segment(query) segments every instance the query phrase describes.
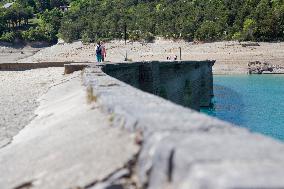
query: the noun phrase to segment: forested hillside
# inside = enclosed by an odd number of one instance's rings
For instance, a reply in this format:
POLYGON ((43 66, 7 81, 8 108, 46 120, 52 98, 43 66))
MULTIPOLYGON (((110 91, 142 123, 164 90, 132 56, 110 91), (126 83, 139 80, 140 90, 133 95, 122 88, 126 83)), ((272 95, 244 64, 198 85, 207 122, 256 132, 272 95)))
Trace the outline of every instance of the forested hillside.
POLYGON ((40 41, 55 42, 57 39, 57 35, 61 22, 63 16, 63 12, 59 10, 59 7, 68 3, 70 3, 64 0, 52 0, 48 1, 44 0, 18 0, 14 1, 0 1, 0 41, 8 42, 23 41, 40 41))
MULTIPOLYGON (((32 11, 40 13, 40 23, 35 27, 28 29, 29 33, 22 36, 30 41, 33 37, 33 34, 44 33, 47 40, 55 40, 58 35, 67 41, 71 41, 81 39, 86 42, 91 42, 102 39, 107 40, 117 38, 123 38, 125 28, 127 28, 128 39, 137 40, 143 39, 149 41, 153 40, 155 36, 162 36, 167 38, 184 39, 189 41, 196 40, 210 41, 221 40, 244 40, 267 41, 284 40, 284 0, 77 0, 69 2, 62 2, 52 3, 58 5, 52 5, 51 1, 41 1, 46 3, 37 3, 41 0, 19 0, 19 4, 23 5, 27 9, 24 2, 34 9, 32 11), (53 9, 61 5, 70 3, 71 8, 63 14, 57 9, 53 9)), ((4 35, 8 28, 15 27, 12 21, 3 16, 1 11, 0 29, 4 35), (3 30, 3 24, 7 28, 3 30)), ((45 36, 37 36, 37 40, 45 36)))

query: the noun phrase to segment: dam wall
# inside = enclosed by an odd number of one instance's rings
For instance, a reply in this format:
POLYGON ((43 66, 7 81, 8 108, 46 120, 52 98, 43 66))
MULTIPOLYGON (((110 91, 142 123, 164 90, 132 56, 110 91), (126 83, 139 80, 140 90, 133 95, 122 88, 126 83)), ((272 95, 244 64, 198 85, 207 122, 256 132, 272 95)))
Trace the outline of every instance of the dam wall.
POLYGON ((202 107, 210 106, 212 95, 213 97, 213 85, 212 66, 214 65, 214 61, 185 61, 163 62, 151 61, 153 62, 141 62, 117 64, 107 64, 102 67, 102 71, 111 76, 132 86, 142 90, 164 98, 176 103, 193 109, 198 110, 202 107))
POLYGON ((186 106, 198 107, 208 105, 213 94, 211 69, 213 62, 209 61, 187 62, 144 62, 113 64, 71 64, 65 65, 65 73, 70 73, 83 68, 83 72, 74 72, 69 79, 54 85, 40 100, 40 105, 36 112, 37 116, 18 135, 14 137, 12 142, 0 151, 0 173, 6 173, 0 176, 0 188, 15 189, 31 188, 36 189, 65 188, 96 189, 109 189, 113 188, 128 189, 233 189, 277 189, 284 188, 284 144, 276 140, 200 113, 186 106), (179 102, 182 106, 172 102, 179 102))
MULTIPOLYGON (((169 84, 176 85, 175 91, 179 91, 180 86, 185 86, 186 80, 190 78, 192 82, 202 90, 210 89, 204 96, 211 96, 211 77, 201 74, 210 72, 210 68, 204 67, 200 64, 195 74, 180 76, 184 69, 197 69, 196 64, 186 65, 182 63, 170 63, 166 66, 152 63, 144 65, 138 64, 129 66, 120 64, 111 66, 106 65, 89 67, 84 69, 83 74, 84 85, 88 86, 88 95, 102 111, 109 115, 112 127, 118 127, 138 134, 135 140, 141 143, 141 149, 135 162, 133 174, 137 177, 138 188, 157 189, 171 188, 176 189, 198 189, 209 188, 216 189, 243 188, 284 188, 283 178, 284 170, 280 167, 284 166, 284 147, 283 143, 261 135, 205 115, 191 109, 180 106, 156 95, 144 92, 137 88, 152 92, 159 92, 161 86, 169 87, 169 84), (144 71, 145 75, 141 76, 140 70, 144 71), (152 83, 160 83, 158 87, 152 83), (183 67, 183 69, 177 68, 176 65, 183 67), (180 80, 182 84, 176 84, 180 80), (205 77, 210 79, 204 81, 205 77), (169 74, 174 74, 175 78, 169 74), (140 86, 135 88, 131 86, 140 86)), ((108 180, 104 182, 112 185, 108 180)), ((175 96, 174 100, 180 99, 175 96)), ((201 104, 200 100, 197 104, 201 104)))

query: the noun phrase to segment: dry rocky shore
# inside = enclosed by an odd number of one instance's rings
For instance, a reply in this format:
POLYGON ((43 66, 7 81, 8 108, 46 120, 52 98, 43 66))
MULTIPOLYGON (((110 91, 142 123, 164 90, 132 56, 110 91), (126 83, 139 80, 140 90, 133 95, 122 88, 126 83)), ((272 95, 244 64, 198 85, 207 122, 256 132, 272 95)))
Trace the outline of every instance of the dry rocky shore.
MULTIPOLYGON (((124 41, 112 41, 105 44, 107 51, 107 56, 106 60, 112 62, 120 62, 125 60, 127 54, 128 60, 137 61, 166 60, 167 57, 177 55, 179 58, 179 48, 181 48, 182 56, 182 60, 216 60, 216 63, 213 69, 214 74, 244 74, 248 73, 248 63, 256 61, 262 62, 266 62, 272 65, 284 66, 284 42, 266 43, 256 43, 244 42, 240 43, 235 41, 224 42, 204 43, 195 44, 182 41, 175 41, 160 39, 158 39, 153 43, 129 42, 125 45, 124 41)), ((75 42, 71 44, 61 43, 40 51, 33 56, 18 61, 21 62, 45 62, 50 61, 61 62, 65 61, 84 62, 96 62, 95 51, 95 44, 88 44, 84 45, 80 42, 75 42)))

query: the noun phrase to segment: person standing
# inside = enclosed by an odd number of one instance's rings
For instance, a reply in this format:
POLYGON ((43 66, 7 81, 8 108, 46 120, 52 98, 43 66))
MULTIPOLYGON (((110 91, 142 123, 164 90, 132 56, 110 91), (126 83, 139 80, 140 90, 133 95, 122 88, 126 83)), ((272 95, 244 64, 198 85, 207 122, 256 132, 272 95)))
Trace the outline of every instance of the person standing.
POLYGON ((96 52, 97 62, 102 62, 102 46, 100 42, 98 42, 96 48, 96 52))
POLYGON ((106 56, 106 49, 104 44, 101 40, 102 54, 102 60, 104 63, 106 56))

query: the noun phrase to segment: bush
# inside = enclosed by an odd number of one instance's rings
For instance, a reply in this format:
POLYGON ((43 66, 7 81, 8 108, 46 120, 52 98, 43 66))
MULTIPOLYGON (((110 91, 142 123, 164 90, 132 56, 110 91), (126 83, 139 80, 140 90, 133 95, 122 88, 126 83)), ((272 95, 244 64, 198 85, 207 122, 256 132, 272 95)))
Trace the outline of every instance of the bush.
POLYGON ((6 29, 4 24, 3 23, 2 24, 0 20, 0 37, 2 35, 5 30, 6 29))
POLYGON ((57 35, 58 37, 63 39, 64 41, 68 43, 73 41, 79 38, 80 34, 80 32, 78 28, 81 28, 77 25, 70 22, 72 21, 69 22, 65 21, 67 22, 63 22, 63 24, 62 24, 60 29, 59 30, 59 34, 57 35))
POLYGON ((90 30, 86 30, 88 31, 84 31, 81 37, 82 42, 85 43, 91 43, 97 41, 95 40, 99 40, 100 39, 96 39, 95 34, 95 33, 90 30))
POLYGON ((241 32, 238 32, 234 33, 234 35, 232 37, 233 40, 238 40, 239 41, 243 40, 242 33, 241 32))
POLYGON ((243 25, 244 25, 243 28, 242 35, 245 41, 246 40, 252 40, 254 39, 254 35, 257 29, 256 25, 256 21, 253 19, 246 19, 243 25))
POLYGON ((141 31, 139 30, 133 30, 135 31, 131 31, 129 34, 129 39, 133 41, 137 41, 141 39, 141 31))
POLYGON ((195 37, 197 40, 208 41, 213 41, 220 38, 222 34, 220 27, 218 24, 212 21, 204 21, 199 28, 195 33, 195 37))
POLYGON ((38 41, 46 41, 50 42, 51 40, 50 38, 45 31, 38 27, 34 28, 30 28, 29 30, 25 31, 22 32, 22 36, 25 41, 31 41, 29 42, 38 41))
POLYGON ((91 43, 91 41, 92 41, 87 32, 85 32, 82 34, 82 38, 81 38, 83 43, 86 44, 87 43, 91 43))
POLYGON ((16 33, 14 32, 9 32, 2 34, 2 37, 1 35, 0 41, 12 43, 15 41, 16 37, 16 33))
POLYGON ((154 42, 155 38, 154 34, 150 33, 152 32, 147 32, 143 35, 143 39, 147 42, 150 43, 154 42))

